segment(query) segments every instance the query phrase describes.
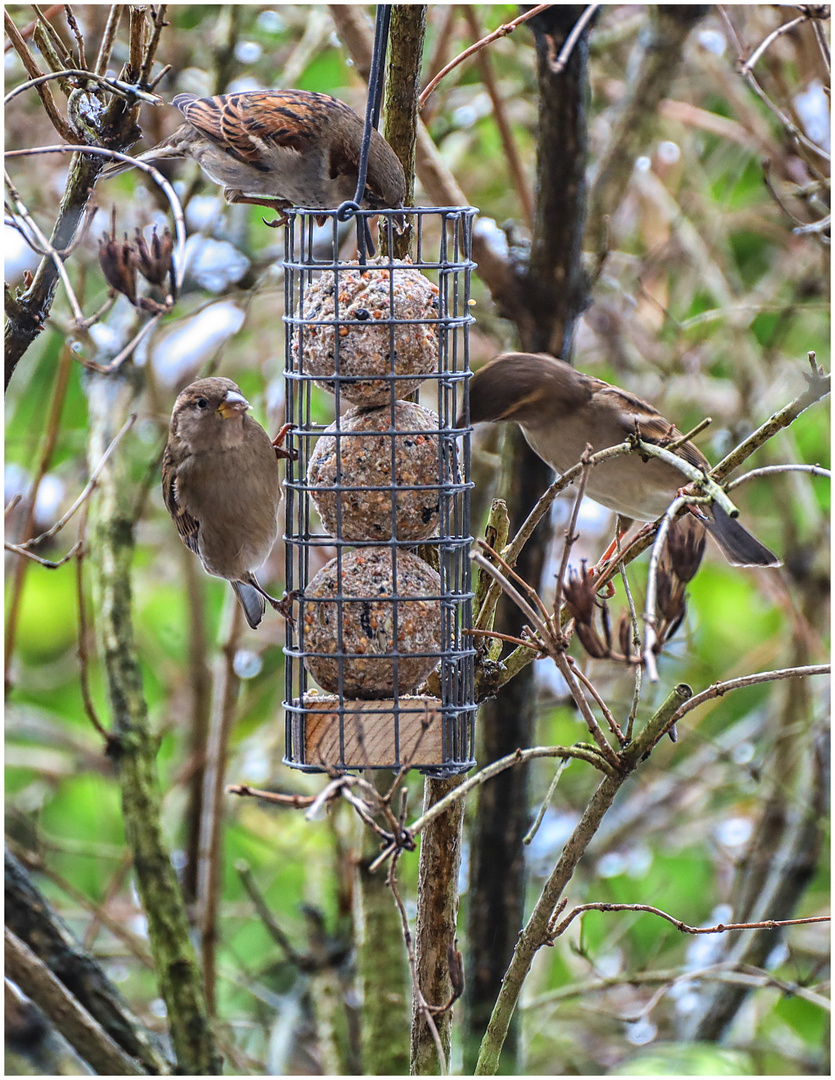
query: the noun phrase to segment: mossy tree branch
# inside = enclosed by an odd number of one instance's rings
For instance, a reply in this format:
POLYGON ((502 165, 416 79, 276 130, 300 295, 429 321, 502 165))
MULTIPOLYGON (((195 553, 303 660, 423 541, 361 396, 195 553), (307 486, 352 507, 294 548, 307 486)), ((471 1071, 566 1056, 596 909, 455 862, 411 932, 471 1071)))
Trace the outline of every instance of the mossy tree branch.
MULTIPOLYGON (((127 843, 131 853, 139 893, 147 919, 150 944, 180 1072, 191 1075, 212 1075, 220 1073, 221 1062, 215 1046, 181 892, 162 832, 161 801, 156 763, 158 740, 150 730, 139 660, 133 636, 131 571, 134 548, 134 515, 123 457, 116 455, 101 474, 98 497, 91 506, 91 564, 98 616, 97 630, 112 718, 113 752, 116 759, 127 843)), ((126 366, 125 375, 91 376, 88 384, 89 420, 88 453, 92 468, 97 463, 129 411, 135 391, 129 380, 135 369, 126 366)))

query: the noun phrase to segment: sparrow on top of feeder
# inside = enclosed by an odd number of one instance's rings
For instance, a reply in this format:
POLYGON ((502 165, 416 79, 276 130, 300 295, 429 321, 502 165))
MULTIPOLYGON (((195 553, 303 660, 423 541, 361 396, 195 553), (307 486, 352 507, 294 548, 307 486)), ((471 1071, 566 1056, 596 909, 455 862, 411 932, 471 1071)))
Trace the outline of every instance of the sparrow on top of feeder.
MULTIPOLYGON (((295 206, 330 210, 355 197, 364 122, 349 105, 327 94, 291 89, 244 91, 204 98, 188 93, 175 95, 172 103, 184 114, 185 122, 174 133, 135 159, 148 163, 170 158, 192 157, 215 183, 223 186, 226 202, 267 206, 279 212, 278 219, 266 223, 275 228, 287 223, 285 209, 295 206)), ((404 171, 397 156, 379 132, 372 128, 365 191, 360 205, 372 210, 401 208, 406 191, 404 171)), ((103 177, 110 177, 131 168, 130 164, 122 163, 104 170, 103 177)))

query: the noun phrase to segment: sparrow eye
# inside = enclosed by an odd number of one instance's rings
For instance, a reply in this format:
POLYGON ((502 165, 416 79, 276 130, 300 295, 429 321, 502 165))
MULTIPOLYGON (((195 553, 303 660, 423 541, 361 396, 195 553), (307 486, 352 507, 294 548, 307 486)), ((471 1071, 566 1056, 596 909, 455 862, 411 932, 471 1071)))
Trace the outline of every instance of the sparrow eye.
POLYGON ((208 403, 207 398, 201 397, 196 402, 198 408, 203 409, 208 408, 208 403))

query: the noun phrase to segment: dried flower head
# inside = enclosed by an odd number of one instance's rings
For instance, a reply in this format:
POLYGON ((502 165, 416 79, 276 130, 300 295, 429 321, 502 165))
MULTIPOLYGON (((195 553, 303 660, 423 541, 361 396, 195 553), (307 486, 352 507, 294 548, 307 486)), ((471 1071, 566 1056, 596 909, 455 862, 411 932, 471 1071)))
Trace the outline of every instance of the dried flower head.
POLYGON ((132 304, 136 305, 136 258, 134 250, 126 237, 122 242, 105 232, 99 242, 99 261, 104 277, 112 289, 126 296, 132 304))
POLYGON ((135 244, 137 268, 142 275, 149 283, 163 287, 168 277, 173 292, 174 281, 173 272, 173 257, 174 243, 168 227, 159 236, 154 226, 149 247, 141 230, 137 227, 135 244))
POLYGON ((672 524, 667 536, 667 549, 671 569, 682 583, 686 584, 694 577, 699 567, 705 549, 706 535, 704 527, 692 516, 686 515, 672 524))
POLYGON ((564 600, 569 612, 578 624, 591 625, 595 602, 595 594, 592 580, 585 570, 585 559, 582 564, 582 570, 579 574, 573 567, 569 567, 568 578, 563 590, 564 600))
POLYGON ((586 651, 592 658, 601 659, 609 655, 609 651, 590 624, 585 624, 578 621, 575 625, 575 631, 578 637, 586 651))

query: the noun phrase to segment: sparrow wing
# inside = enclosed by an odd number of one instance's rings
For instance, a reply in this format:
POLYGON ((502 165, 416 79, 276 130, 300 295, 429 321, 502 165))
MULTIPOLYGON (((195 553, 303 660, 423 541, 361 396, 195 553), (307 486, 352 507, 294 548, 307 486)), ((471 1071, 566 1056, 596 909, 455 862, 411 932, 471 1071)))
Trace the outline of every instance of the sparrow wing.
MULTIPOLYGON (((681 437, 683 433, 646 402, 624 390, 596 380, 599 385, 595 392, 596 396, 617 407, 620 414, 620 423, 625 433, 635 433, 635 418, 638 418, 637 426, 641 438, 649 443, 662 446, 681 437)), ((702 469, 709 469, 709 463, 700 450, 691 443, 687 442, 676 448, 675 453, 692 466, 702 469)))
POLYGON ((263 144, 267 142, 302 153, 312 148, 319 132, 321 115, 325 107, 319 99, 328 103, 337 101, 325 95, 296 91, 250 91, 206 98, 196 98, 192 95, 177 95, 174 100, 190 124, 221 147, 234 159, 262 171, 270 171, 271 166, 263 162, 263 144))
POLYGON ((176 468, 170 449, 166 446, 161 466, 162 478, 162 491, 164 503, 176 526, 181 539, 192 552, 199 555, 198 546, 199 522, 193 517, 180 505, 177 497, 176 468))

